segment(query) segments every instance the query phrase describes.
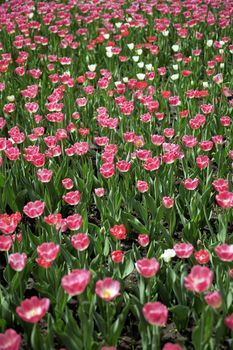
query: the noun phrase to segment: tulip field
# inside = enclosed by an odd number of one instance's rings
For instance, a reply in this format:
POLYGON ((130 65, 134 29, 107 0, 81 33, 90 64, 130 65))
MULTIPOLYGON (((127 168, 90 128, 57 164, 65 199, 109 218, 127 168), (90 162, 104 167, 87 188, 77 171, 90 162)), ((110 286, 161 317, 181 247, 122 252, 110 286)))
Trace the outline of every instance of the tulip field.
POLYGON ((0 350, 233 350, 233 0, 10 0, 0 2, 0 350))

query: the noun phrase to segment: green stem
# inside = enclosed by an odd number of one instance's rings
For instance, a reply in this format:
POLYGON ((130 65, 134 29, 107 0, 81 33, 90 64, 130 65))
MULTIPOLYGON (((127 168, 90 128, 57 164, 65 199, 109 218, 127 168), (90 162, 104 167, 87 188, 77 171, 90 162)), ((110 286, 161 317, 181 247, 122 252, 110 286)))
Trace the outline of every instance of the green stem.
POLYGON ((152 333, 152 339, 151 350, 160 350, 160 336, 159 327, 157 326, 153 326, 152 333))

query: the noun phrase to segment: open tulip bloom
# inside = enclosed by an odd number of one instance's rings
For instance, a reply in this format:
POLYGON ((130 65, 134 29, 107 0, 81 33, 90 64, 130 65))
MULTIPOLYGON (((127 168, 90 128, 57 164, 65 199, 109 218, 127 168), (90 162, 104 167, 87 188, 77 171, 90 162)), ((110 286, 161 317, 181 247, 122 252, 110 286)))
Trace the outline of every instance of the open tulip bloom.
POLYGON ((233 82, 232 77, 233 49, 233 0, 188 0, 184 1, 158 0, 55 0, 1 0, 0 5, 0 301, 0 350, 39 349, 97 350, 102 349, 139 348, 143 350, 179 350, 183 349, 206 350, 232 348, 233 312, 232 299, 233 277, 233 189, 232 180, 233 158, 233 82))

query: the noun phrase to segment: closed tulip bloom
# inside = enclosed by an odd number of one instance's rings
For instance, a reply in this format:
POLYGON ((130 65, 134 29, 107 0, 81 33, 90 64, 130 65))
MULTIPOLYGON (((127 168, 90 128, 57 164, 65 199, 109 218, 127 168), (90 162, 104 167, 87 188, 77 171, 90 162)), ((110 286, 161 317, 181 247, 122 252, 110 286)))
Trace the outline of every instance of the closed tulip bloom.
POLYGON ((207 167, 209 163, 209 159, 208 156, 205 156, 201 155, 196 158, 196 162, 197 166, 201 169, 203 169, 207 167))
POLYGON ((62 197, 64 201, 70 205, 77 205, 80 201, 80 192, 76 190, 77 191, 72 191, 67 193, 67 194, 62 197))
POLYGON ((140 234, 139 233, 138 238, 137 240, 140 246, 144 247, 148 246, 148 245, 150 241, 149 235, 147 234, 140 234))
POLYGON ((70 230, 77 230, 81 227, 82 223, 82 216, 79 214, 75 214, 68 216, 65 220, 65 221, 67 225, 70 230))
POLYGON ((233 244, 224 244, 226 243, 219 245, 215 248, 215 252, 217 256, 218 256, 220 260, 229 262, 233 261, 233 244))
POLYGON ((126 237, 126 229, 124 225, 122 224, 120 225, 115 225, 111 228, 110 229, 110 234, 116 238, 120 240, 125 239, 126 237))
POLYGON ((71 238, 71 243, 75 249, 79 251, 83 251, 87 249, 90 243, 88 235, 84 233, 78 233, 77 235, 73 235, 71 238))
POLYGON ((21 220, 21 214, 18 212, 17 212, 10 215, 6 214, 8 213, 0 214, 0 229, 5 235, 10 234, 12 234, 15 230, 18 224, 21 220))
POLYGON ((149 323, 152 325, 161 326, 165 326, 167 322, 168 314, 168 310, 166 306, 159 302, 148 302, 143 306, 143 310, 142 310, 144 317, 148 323, 149 323))
POLYGON ((173 249, 175 250, 176 254, 179 258, 188 258, 192 255, 194 248, 192 244, 186 243, 178 243, 174 245, 173 249))
POLYGON ((61 283, 62 287, 66 292, 67 293, 72 296, 82 294, 86 288, 91 278, 91 274, 90 271, 83 269, 76 269, 72 271, 67 275, 63 276, 62 279, 61 283))
POLYGON ((37 251, 38 257, 37 262, 39 266, 47 268, 47 267, 51 266, 52 263, 56 258, 59 252, 60 248, 60 246, 52 242, 47 242, 49 243, 43 243, 37 247, 37 251))
POLYGON ((222 302, 222 298, 219 292, 217 291, 213 291, 215 292, 209 292, 204 298, 207 304, 213 308, 217 309, 218 308, 221 306, 222 302))
POLYGON ((233 331, 233 314, 231 314, 231 315, 225 318, 224 321, 224 322, 228 328, 232 331, 233 331))
POLYGON ((8 251, 11 247, 13 243, 12 237, 10 236, 8 236, 0 235, 0 251, 8 251))
POLYGON ((158 272, 160 265, 156 259, 154 258, 149 259, 145 258, 142 259, 137 261, 135 265, 137 270, 139 273, 141 275, 146 278, 149 278, 155 276, 156 273, 158 272))
POLYGON ((74 184, 73 180, 69 178, 64 178, 62 181, 62 185, 65 189, 69 190, 69 189, 73 188, 74 184))
POLYGON ((18 333, 14 330, 10 328, 11 329, 7 329, 4 333, 0 333, 0 350, 18 350, 20 349, 21 339, 21 335, 17 334, 18 333))
POLYGON ((214 181, 213 181, 212 185, 216 191, 221 192, 226 192, 228 191, 229 183, 228 185, 228 180, 227 180, 220 178, 218 179, 214 181))
POLYGON ((203 292, 207 290, 211 285, 213 280, 213 273, 209 268, 200 266, 199 265, 195 265, 191 270, 190 274, 189 275, 185 277, 184 282, 186 288, 192 291, 197 292, 203 292))
POLYGON ((113 262, 118 263, 122 263, 124 260, 124 253, 120 250, 115 250, 117 251, 113 251, 111 254, 111 258, 113 262))
POLYGON ((51 179, 53 174, 53 171, 48 169, 39 169, 37 172, 37 176, 39 181, 43 183, 47 183, 50 182, 51 179))
POLYGON ((163 196, 162 203, 164 206, 164 207, 169 209, 169 208, 173 207, 174 203, 174 199, 170 197, 166 196, 164 198, 163 196))
POLYGON ((143 193, 148 191, 149 187, 148 183, 146 181, 138 180, 136 186, 139 192, 143 193))
POLYGON ((95 188, 94 191, 96 196, 99 197, 103 197, 105 193, 105 189, 103 188, 95 188))
POLYGON ((221 192, 215 197, 217 204, 221 207, 225 209, 232 208, 233 206, 233 194, 232 192, 224 191, 225 192, 221 192))
POLYGON ((38 297, 34 296, 32 298, 24 300, 19 307, 16 308, 16 312, 20 318, 26 322, 32 323, 36 323, 42 319, 44 317, 48 310, 50 305, 50 301, 48 298, 44 298, 40 300, 38 297))
POLYGON ((200 264, 204 264, 208 263, 210 259, 208 251, 204 250, 200 250, 194 253, 194 254, 196 261, 200 264))
POLYGON ((22 271, 26 265, 27 257, 28 256, 24 253, 20 254, 21 253, 14 253, 9 255, 9 263, 12 269, 18 272, 22 271))

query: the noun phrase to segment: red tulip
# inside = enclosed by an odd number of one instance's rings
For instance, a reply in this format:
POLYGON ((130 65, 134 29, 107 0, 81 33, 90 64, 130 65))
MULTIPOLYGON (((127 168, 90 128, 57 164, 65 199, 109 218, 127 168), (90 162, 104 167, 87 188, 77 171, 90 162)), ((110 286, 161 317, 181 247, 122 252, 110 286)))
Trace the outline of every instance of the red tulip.
POLYGON ((155 275, 158 271, 160 266, 159 262, 154 258, 149 259, 145 258, 142 259, 137 261, 135 265, 137 270, 143 277, 148 278, 155 276, 155 275))
POLYGON ((90 242, 87 234, 83 233, 79 233, 77 234, 72 236, 71 239, 71 243, 75 249, 79 251, 83 251, 87 249, 89 245, 90 242))
POLYGON ((219 258, 223 261, 225 261, 229 262, 233 261, 233 244, 231 244, 229 245, 224 243, 224 244, 219 245, 215 248, 215 252, 219 258))
POLYGON ((163 204, 165 208, 169 208, 173 207, 174 203, 174 199, 170 197, 167 196, 163 197, 162 202, 162 204, 163 204))
POLYGON ((209 262, 209 260, 210 260, 208 251, 204 250, 200 250, 194 253, 195 258, 199 264, 204 264, 209 262))
POLYGON ((212 284, 213 278, 213 272, 209 269, 207 267, 203 267, 198 265, 195 265, 191 270, 190 274, 189 275, 185 277, 184 282, 186 288, 192 291, 197 292, 203 292, 207 290, 210 286, 212 284))
POLYGON ((215 197, 218 205, 225 209, 232 208, 233 206, 233 194, 232 192, 224 191, 226 192, 221 192, 215 197))
POLYGON ((201 155, 196 158, 196 162, 197 166, 201 169, 203 169, 207 167, 209 163, 209 159, 208 156, 205 156, 201 155))
POLYGON ((162 350, 183 350, 183 349, 180 345, 171 343, 167 343, 163 346, 162 350))
POLYGON ((120 292, 120 283, 119 281, 115 281, 111 278, 108 278, 108 277, 103 280, 100 280, 96 282, 96 286, 95 291, 98 296, 102 299, 106 301, 109 301, 115 298, 120 295, 119 290, 120 292))
POLYGON ((204 298, 207 304, 213 308, 217 309, 218 308, 220 307, 222 303, 222 299, 220 293, 217 291, 213 291, 215 292, 209 292, 204 298))
POLYGON ((114 165, 111 163, 106 163, 101 166, 100 171, 101 175, 106 178, 109 178, 113 176, 115 172, 114 165))
POLYGON ((48 298, 38 299, 38 297, 34 296, 32 298, 24 300, 19 307, 16 308, 16 313, 18 314, 20 318, 27 322, 33 323, 37 323, 39 321, 44 317, 48 310, 50 305, 50 301, 48 298))
POLYGON ((49 181, 51 180, 53 173, 53 171, 48 169, 39 169, 37 172, 37 176, 40 182, 45 183, 51 182, 49 181))
POLYGON ((183 183, 184 187, 189 190, 195 190, 197 188, 199 181, 197 178, 193 179, 190 178, 186 179, 183 183))
POLYGON ((45 203, 38 200, 34 202, 29 202, 24 206, 23 210, 25 214, 31 218, 33 218, 38 217, 42 215, 45 207, 45 203))
POLYGON ((14 232, 18 224, 21 220, 21 214, 18 212, 17 212, 10 215, 6 214, 8 213, 0 214, 0 230, 5 234, 10 234, 14 232))
POLYGON ((11 247, 13 243, 12 237, 8 236, 0 235, 0 251, 8 251, 11 247))
POLYGON ((15 330, 11 329, 7 329, 4 333, 0 333, 0 350, 19 350, 20 348, 21 339, 21 335, 17 334, 15 330))
POLYGON ((138 180, 136 186, 139 192, 143 193, 148 191, 149 187, 148 183, 146 181, 138 180))
POLYGON ((81 227, 82 223, 82 216, 79 214, 75 214, 68 216, 65 220, 65 221, 67 225, 70 230, 77 230, 81 227))
POLYGON ((72 296, 82 294, 84 291, 91 278, 91 274, 88 270, 82 269, 76 269, 71 271, 68 275, 63 276, 62 279, 61 283, 63 288, 68 294, 72 296))
POLYGON ((152 325, 161 326, 165 326, 167 322, 168 314, 168 310, 166 306, 159 302, 148 302, 150 303, 146 303, 143 307, 143 314, 147 322, 151 324, 152 325))
POLYGON ((117 251, 113 251, 111 254, 112 261, 116 263, 122 263, 124 260, 124 253, 120 250, 115 250, 117 251))
POLYGON ((174 245, 173 249, 175 250, 176 254, 179 258, 188 258, 192 255, 194 248, 192 244, 186 243, 178 243, 174 245))
POLYGON ((23 270, 26 265, 27 257, 28 256, 24 253, 20 254, 20 253, 9 254, 9 263, 12 269, 18 272, 23 270))
POLYGON ((218 179, 214 181, 213 181, 212 185, 216 191, 221 192, 227 192, 228 190, 228 186, 229 186, 228 182, 229 181, 221 178, 220 178, 218 179))
POLYGON ((69 178, 64 178, 62 181, 62 185, 65 189, 69 190, 69 189, 73 188, 74 184, 73 180, 69 178))
POLYGON ((103 197, 105 193, 105 189, 103 188, 95 188, 94 191, 96 196, 99 197, 103 197))
POLYGON ((63 197, 62 197, 64 201, 70 205, 77 205, 80 201, 80 192, 78 191, 70 191, 72 192, 68 192, 65 196, 64 194, 63 197))
POLYGON ((224 322, 231 331, 233 331, 233 314, 231 314, 231 315, 225 318, 224 321, 224 322))
POLYGON ((122 225, 114 225, 114 227, 110 228, 110 234, 116 238, 120 240, 125 239, 126 237, 126 230, 125 226, 121 224, 122 225))
POLYGON ((139 246, 146 247, 149 243, 150 242, 149 235, 145 234, 141 234, 139 236, 138 234, 138 239, 137 239, 139 244, 141 245, 139 246))
POLYGON ((60 248, 60 246, 52 242, 47 242, 49 243, 43 243, 37 247, 37 251, 38 257, 37 261, 38 265, 45 268, 49 267, 56 258, 59 252, 60 248))

